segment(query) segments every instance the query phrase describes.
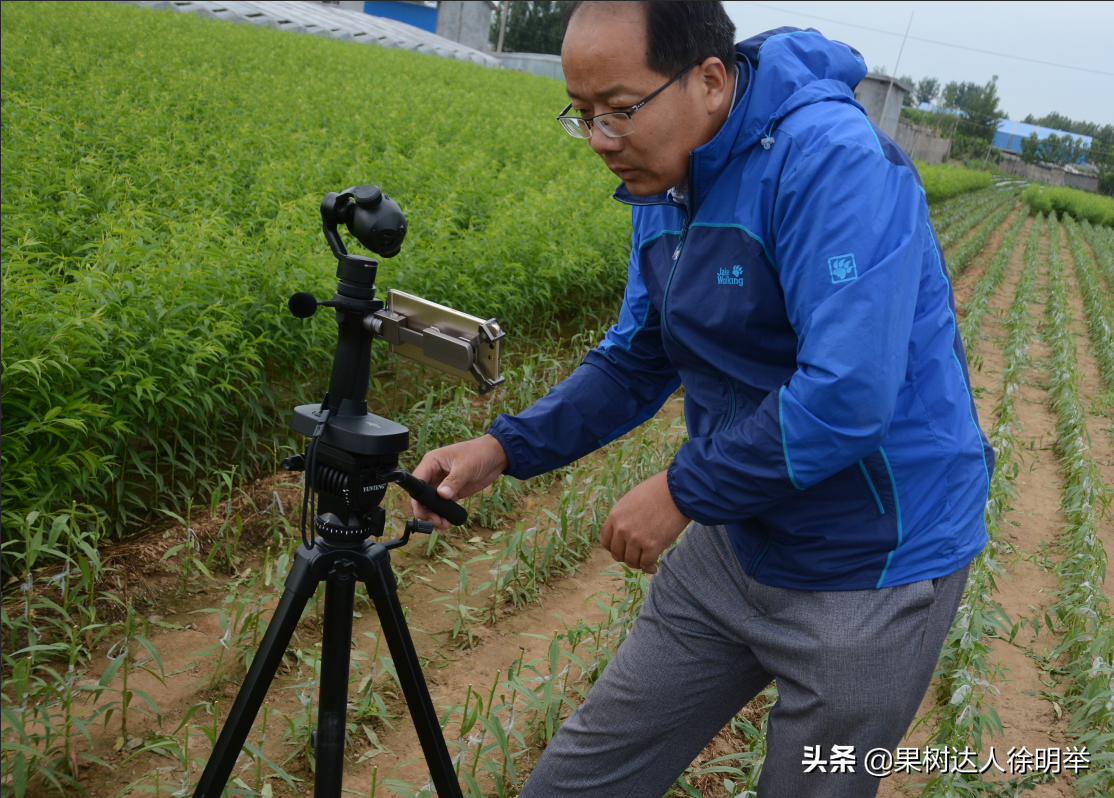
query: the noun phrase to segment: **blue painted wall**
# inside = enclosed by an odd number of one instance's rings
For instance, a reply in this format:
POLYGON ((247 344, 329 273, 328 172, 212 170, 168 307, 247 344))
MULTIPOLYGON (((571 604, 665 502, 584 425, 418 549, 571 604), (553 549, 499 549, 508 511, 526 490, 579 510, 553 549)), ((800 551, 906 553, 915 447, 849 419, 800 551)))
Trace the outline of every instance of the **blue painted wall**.
POLYGON ((364 4, 364 13, 395 20, 406 23, 430 32, 436 32, 437 14, 436 8, 415 3, 401 2, 394 0, 366 0, 364 4))

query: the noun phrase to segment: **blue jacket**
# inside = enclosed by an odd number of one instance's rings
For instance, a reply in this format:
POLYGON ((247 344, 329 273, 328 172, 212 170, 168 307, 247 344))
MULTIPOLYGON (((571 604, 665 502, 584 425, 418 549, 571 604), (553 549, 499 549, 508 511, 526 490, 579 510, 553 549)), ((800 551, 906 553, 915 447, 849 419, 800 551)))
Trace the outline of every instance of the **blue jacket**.
POLYGON ((946 575, 968 563, 987 543, 984 517, 994 453, 979 427, 955 316, 953 294, 917 170, 903 151, 865 116, 852 91, 867 71, 859 53, 812 30, 781 28, 737 44, 740 68, 735 107, 716 137, 690 154, 689 188, 682 205, 666 194, 640 199, 619 188, 615 198, 632 206, 632 249, 619 321, 569 378, 518 416, 499 415, 490 430, 508 454, 510 475, 525 478, 568 464, 651 418, 681 383, 688 436, 668 470, 668 489, 681 513, 704 524, 724 524, 744 571, 768 585, 811 590, 875 589, 946 575))

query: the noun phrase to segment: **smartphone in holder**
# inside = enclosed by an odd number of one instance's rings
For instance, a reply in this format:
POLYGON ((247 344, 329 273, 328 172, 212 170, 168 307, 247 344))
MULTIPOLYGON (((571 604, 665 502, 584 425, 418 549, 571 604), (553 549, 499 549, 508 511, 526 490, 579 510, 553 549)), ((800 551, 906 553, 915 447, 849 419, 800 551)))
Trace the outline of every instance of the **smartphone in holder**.
POLYGON ((386 309, 378 314, 382 320, 398 329, 394 335, 384 335, 392 352, 461 378, 475 380, 483 394, 503 382, 500 372, 501 341, 505 335, 494 318, 486 320, 392 288, 388 292, 386 309))

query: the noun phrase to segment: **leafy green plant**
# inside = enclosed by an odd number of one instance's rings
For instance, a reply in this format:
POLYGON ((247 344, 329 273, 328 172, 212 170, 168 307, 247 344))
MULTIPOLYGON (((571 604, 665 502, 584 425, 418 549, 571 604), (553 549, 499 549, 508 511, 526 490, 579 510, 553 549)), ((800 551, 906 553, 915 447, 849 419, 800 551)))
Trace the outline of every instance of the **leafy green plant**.
MULTIPOLYGON (((588 147, 563 135, 551 116, 565 102, 560 82, 405 52, 241 26, 111 4, 3 8, 2 191, 2 413, 3 527, 15 531, 32 510, 54 516, 76 499, 103 537, 138 527, 166 509, 182 514, 187 496, 212 493, 214 474, 233 465, 244 478, 269 462, 293 400, 307 400, 325 375, 334 343, 331 324, 299 322, 283 306, 292 291, 331 292, 334 268, 319 231, 318 204, 323 193, 372 179, 401 202, 411 223, 403 254, 380 265, 379 282, 500 321, 512 337, 594 301, 617 299, 625 281, 628 214, 609 198, 613 180, 588 147)), ((387 356, 376 348, 376 371, 387 356)))
POLYGON ((1114 228, 1104 227, 1093 227, 1090 222, 1084 219, 1080 223, 1085 239, 1094 252, 1099 269, 1110 291, 1114 294, 1114 228))
POLYGON ((161 558, 162 563, 181 554, 181 561, 178 566, 180 580, 178 590, 179 595, 189 592, 198 592, 200 588, 196 585, 195 574, 200 573, 207 577, 212 577, 208 566, 201 554, 202 545, 198 535, 192 526, 192 499, 187 497, 185 519, 170 510, 165 512, 182 525, 184 537, 164 552, 161 558))
MULTIPOLYGON (((997 203, 1002 197, 1002 190, 993 187, 960 194, 947 200, 934 203, 929 206, 930 219, 936 232, 943 243, 943 236, 948 234, 953 225, 967 222, 971 215, 978 212, 980 208, 993 202, 996 208, 997 203)), ((970 229, 970 224, 964 229, 970 229)))
MULTIPOLYGON (((960 332, 969 361, 974 356, 978 335, 991 297, 1000 285, 1020 231, 1028 219, 1028 213, 1017 213, 1013 222, 974 288, 970 297, 964 306, 965 313, 960 326, 960 332)), ((1039 225, 1035 224, 1031 227, 1030 238, 1039 233, 1039 225)))
POLYGON ((967 192, 988 188, 991 183, 991 176, 989 172, 970 170, 963 167, 943 164, 931 165, 916 161, 916 166, 924 188, 927 199, 930 205, 967 192))
POLYGON ((108 706, 104 714, 104 722, 106 726, 118 708, 120 723, 120 733, 115 746, 116 751, 121 749, 130 742, 128 723, 134 699, 140 699, 147 708, 135 707, 138 712, 161 720, 160 708, 148 693, 129 684, 131 672, 137 669, 150 675, 165 686, 165 672, 158 651, 146 635, 140 633, 132 603, 126 601, 123 625, 123 636, 105 653, 110 662, 102 675, 94 692, 98 698, 105 691, 117 692, 121 698, 117 704, 108 706), (133 663, 132 645, 138 645, 148 656, 133 663), (153 660, 158 669, 158 674, 144 663, 153 660), (117 689, 111 686, 114 679, 120 673, 120 685, 117 689))
POLYGON ((1072 259, 1081 291, 1092 351, 1096 358, 1108 398, 1114 403, 1114 304, 1109 293, 1103 287, 1092 257, 1085 249, 1081 227, 1068 215, 1062 221, 1067 232, 1072 259))
POLYGON ((1003 207, 1011 208, 1016 197, 1016 190, 1004 190, 995 189, 985 194, 980 191, 980 202, 967 205, 960 205, 957 209, 957 214, 950 220, 954 222, 944 229, 937 229, 941 247, 949 250, 967 233, 997 215, 1003 207))
POLYGON ((1067 283, 1060 257, 1058 225, 1053 221, 1048 241, 1049 297, 1046 309, 1045 339, 1051 352, 1049 370, 1052 405, 1057 417, 1054 448, 1066 476, 1062 484, 1061 508, 1068 523, 1056 541, 1065 556, 1055 567, 1060 590, 1055 608, 1057 628, 1064 633, 1062 642, 1050 657, 1067 659, 1064 703, 1072 712, 1068 727, 1076 744, 1086 745, 1091 752, 1091 769, 1077 777, 1074 788, 1079 796, 1109 795, 1114 788, 1114 757, 1110 754, 1114 733, 1114 660, 1114 627, 1108 598, 1103 591, 1108 559, 1099 531, 1111 515, 1114 492, 1104 480, 1091 451, 1086 408, 1079 391, 1079 368, 1067 297, 1067 283))
POLYGON ((249 667, 259 642, 267 627, 263 619, 264 599, 260 584, 263 580, 264 573, 254 573, 230 584, 230 591, 222 601, 220 608, 203 608, 192 612, 200 614, 215 614, 222 633, 218 640, 193 656, 204 657, 216 656, 207 688, 214 688, 225 675, 226 654, 236 666, 249 667))
POLYGON ((1095 225, 1114 227, 1114 198, 1106 197, 1088 192, 1062 186, 1052 186, 1033 183, 1023 193, 1021 198, 1035 211, 1046 213, 1068 214, 1078 220, 1086 220, 1095 225))

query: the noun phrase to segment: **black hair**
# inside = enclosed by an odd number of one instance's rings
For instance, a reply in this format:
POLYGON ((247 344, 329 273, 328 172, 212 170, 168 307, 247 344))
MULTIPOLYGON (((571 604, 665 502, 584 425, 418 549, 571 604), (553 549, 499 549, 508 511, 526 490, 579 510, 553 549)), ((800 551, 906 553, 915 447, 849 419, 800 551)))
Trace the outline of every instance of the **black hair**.
MULTIPOLYGON (((648 66, 655 72, 671 77, 695 62, 702 62, 709 57, 718 57, 730 74, 735 64, 735 27, 720 2, 686 1, 681 0, 667 1, 657 0, 639 3, 643 8, 646 20, 649 50, 647 54, 648 66)), ((579 9, 588 3, 597 4, 598 0, 575 0, 567 3, 564 12, 565 29, 579 9)), ((600 1, 599 5, 611 5, 600 1)))

